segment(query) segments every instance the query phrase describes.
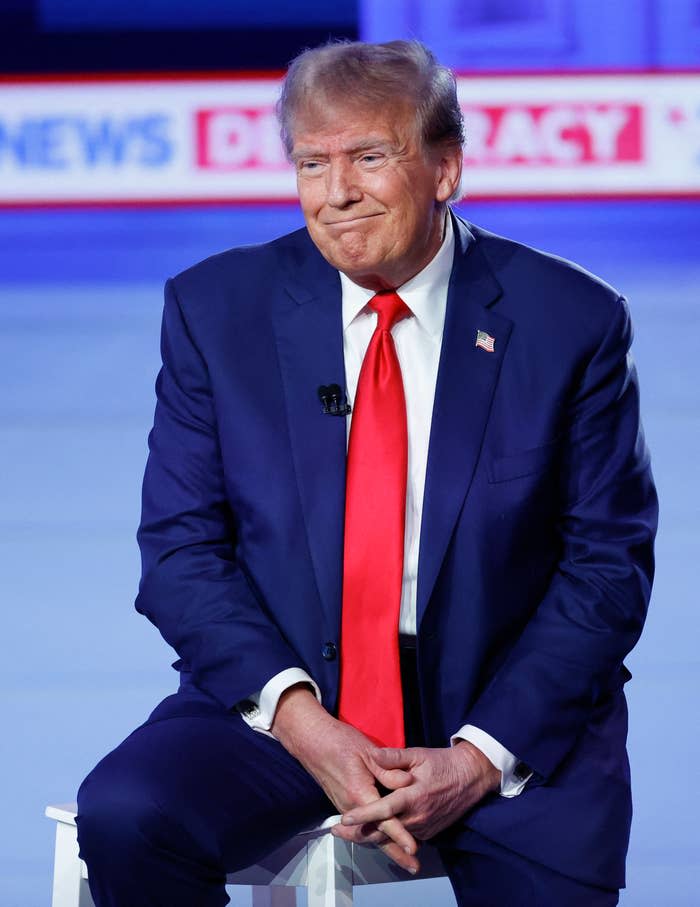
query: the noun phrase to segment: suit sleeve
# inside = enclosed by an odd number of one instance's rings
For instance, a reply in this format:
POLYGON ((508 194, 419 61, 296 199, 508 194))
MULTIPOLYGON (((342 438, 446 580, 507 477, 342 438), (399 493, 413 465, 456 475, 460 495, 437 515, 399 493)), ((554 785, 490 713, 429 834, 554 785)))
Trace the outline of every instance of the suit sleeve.
POLYGON ((166 285, 161 340, 162 367, 156 381, 157 400, 143 485, 142 517, 137 536, 142 556, 142 575, 135 609, 148 618, 191 669, 193 681, 230 709, 254 691, 262 689, 271 676, 299 664, 236 556, 235 520, 228 503, 211 386, 205 360, 194 343, 171 279, 166 285))
POLYGON ((558 531, 561 541, 561 556, 545 595, 503 664, 470 711, 467 720, 495 738, 544 778, 552 774, 573 746, 597 703, 619 680, 623 659, 636 643, 644 623, 653 573, 653 542, 657 518, 657 504, 648 455, 640 424, 637 376, 629 352, 632 335, 627 303, 620 297, 608 329, 590 360, 571 402, 562 464, 562 501, 558 531))

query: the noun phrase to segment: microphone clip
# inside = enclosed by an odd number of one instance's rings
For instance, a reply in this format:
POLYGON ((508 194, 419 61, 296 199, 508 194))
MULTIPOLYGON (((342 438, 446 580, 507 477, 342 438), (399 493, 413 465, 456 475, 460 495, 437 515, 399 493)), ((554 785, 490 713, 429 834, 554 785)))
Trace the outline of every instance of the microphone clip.
POLYGON ((328 386, 322 385, 318 387, 318 395, 323 408, 322 410, 323 414, 337 416, 347 416, 351 411, 351 407, 347 402, 344 392, 339 385, 334 383, 328 386))

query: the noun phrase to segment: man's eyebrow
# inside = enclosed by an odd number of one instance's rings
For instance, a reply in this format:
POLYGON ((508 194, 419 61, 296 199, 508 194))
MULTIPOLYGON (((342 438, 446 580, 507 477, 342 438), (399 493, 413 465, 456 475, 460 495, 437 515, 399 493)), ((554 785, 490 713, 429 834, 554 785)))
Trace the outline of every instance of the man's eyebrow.
POLYGON ((315 149, 311 146, 297 146, 291 152, 290 157, 294 162, 305 157, 316 158, 323 157, 323 153, 315 149))
POLYGON ((348 151, 352 153, 363 151, 373 148, 380 148, 384 150, 392 149, 396 146, 390 141, 385 138, 373 137, 371 136, 353 145, 348 151))
MULTIPOLYGON (((377 137, 370 136, 340 150, 344 153, 353 154, 372 149, 379 149, 391 151, 397 150, 395 144, 383 137, 377 137)), ((302 158, 321 158, 327 156, 327 153, 319 150, 313 146, 309 145, 303 145, 294 148, 291 154, 291 160, 296 161, 302 158)))

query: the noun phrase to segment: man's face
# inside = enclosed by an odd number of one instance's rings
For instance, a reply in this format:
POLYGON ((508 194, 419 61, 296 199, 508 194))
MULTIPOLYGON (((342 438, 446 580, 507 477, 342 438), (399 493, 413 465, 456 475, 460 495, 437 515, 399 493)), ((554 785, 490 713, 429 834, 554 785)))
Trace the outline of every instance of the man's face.
POLYGON ((460 149, 423 150, 414 112, 403 105, 371 109, 350 104, 328 105, 328 109, 302 112, 295 119, 292 154, 296 169, 300 202, 310 235, 325 258, 357 283, 375 290, 399 286, 420 271, 432 258, 442 242, 443 203, 449 199, 459 180, 461 161, 460 149))

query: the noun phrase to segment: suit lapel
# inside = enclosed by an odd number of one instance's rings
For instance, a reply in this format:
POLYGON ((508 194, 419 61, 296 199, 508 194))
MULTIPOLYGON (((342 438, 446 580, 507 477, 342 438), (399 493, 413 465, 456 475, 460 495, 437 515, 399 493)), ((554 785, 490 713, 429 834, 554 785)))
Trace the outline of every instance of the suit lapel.
POLYGON ((318 395, 318 386, 334 383, 345 386, 343 345, 341 287, 338 273, 321 257, 307 236, 299 254, 288 263, 285 276, 285 291, 273 315, 294 465, 307 538, 320 598, 332 633, 339 626, 342 590, 342 575, 346 442, 346 418, 323 414, 318 395))
POLYGON ((464 223, 453 217, 456 244, 454 263, 448 292, 447 307, 433 411, 424 495, 417 588, 417 622, 419 627, 431 595, 456 522, 470 486, 479 454, 501 365, 513 323, 488 308, 500 295, 501 289, 472 235, 464 223), (495 338, 493 353, 475 345, 479 330, 495 338))
MULTIPOLYGON (((318 386, 335 382, 345 387, 341 287, 337 271, 327 264, 306 234, 286 265, 283 290, 273 315, 294 465, 309 548, 320 597, 331 632, 339 626, 341 608, 346 448, 346 419, 323 414, 317 393, 318 386)), ((431 428, 421 531, 417 599, 417 620, 420 625, 459 514, 472 480, 500 370, 513 322, 489 309, 501 293, 500 287, 467 227, 455 218, 455 259, 450 284, 431 428), (477 331, 483 331, 495 338, 493 354, 475 346, 477 331)))

